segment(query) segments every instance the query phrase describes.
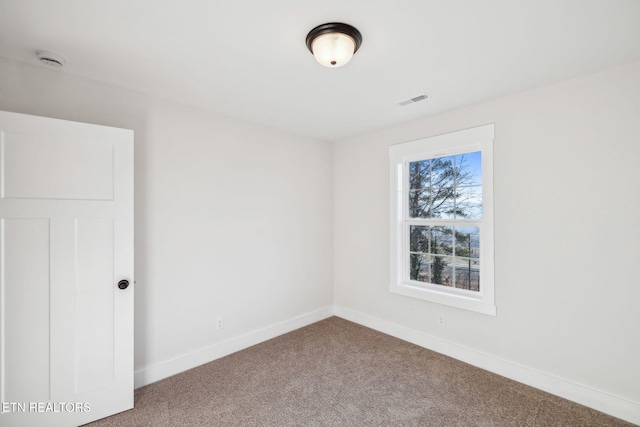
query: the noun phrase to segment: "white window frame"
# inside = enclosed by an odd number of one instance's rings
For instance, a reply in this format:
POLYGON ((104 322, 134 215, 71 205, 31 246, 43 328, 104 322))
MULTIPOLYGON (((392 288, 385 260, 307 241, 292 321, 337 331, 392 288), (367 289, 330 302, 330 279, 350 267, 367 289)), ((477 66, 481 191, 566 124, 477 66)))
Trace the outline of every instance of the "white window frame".
MULTIPOLYGON (((494 241, 493 218, 493 154, 494 124, 490 124, 473 128, 389 146, 390 186, 390 212, 391 264, 390 291, 393 293, 495 316, 496 312, 494 293, 494 241), (409 280, 409 225, 420 225, 421 219, 409 218, 408 209, 408 168, 410 162, 474 152, 481 151, 482 181, 482 220, 455 220, 456 224, 463 222, 480 228, 480 291, 471 291, 409 280)), ((435 220, 442 225, 454 225, 452 220, 435 220)), ((434 220, 427 220, 433 225, 434 220)))

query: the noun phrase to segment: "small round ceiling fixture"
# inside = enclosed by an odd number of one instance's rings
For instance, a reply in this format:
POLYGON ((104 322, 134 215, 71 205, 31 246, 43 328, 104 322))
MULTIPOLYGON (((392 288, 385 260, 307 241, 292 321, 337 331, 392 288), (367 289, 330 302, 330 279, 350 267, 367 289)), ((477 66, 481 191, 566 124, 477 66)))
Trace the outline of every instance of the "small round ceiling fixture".
POLYGON ((46 65, 53 67, 60 68, 64 66, 66 62, 64 58, 59 55, 50 52, 42 51, 38 51, 37 56, 40 62, 46 65))
POLYGON ((347 24, 334 22, 320 25, 311 30, 306 37, 306 44, 308 48, 320 64, 327 67, 334 68, 342 66, 349 62, 362 43, 362 36, 360 32, 352 26, 347 24))

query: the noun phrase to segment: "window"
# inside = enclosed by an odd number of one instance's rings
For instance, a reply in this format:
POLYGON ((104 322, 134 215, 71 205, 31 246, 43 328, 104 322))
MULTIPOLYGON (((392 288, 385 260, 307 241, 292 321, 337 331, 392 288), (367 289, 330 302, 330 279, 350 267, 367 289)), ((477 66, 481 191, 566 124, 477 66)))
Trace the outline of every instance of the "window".
POLYGON ((474 128, 396 145, 389 147, 391 202, 391 292, 488 314, 495 315, 493 272, 493 195, 492 168, 494 124, 474 128))

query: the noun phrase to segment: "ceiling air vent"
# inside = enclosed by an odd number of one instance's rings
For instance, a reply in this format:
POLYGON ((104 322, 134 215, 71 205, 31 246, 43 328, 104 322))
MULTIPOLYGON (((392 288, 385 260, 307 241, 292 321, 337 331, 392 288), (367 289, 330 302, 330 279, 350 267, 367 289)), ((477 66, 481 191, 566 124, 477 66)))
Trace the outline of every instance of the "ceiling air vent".
POLYGON ((421 101, 426 99, 429 97, 425 94, 424 94, 417 96, 401 102, 399 104, 400 106, 404 106, 421 101))
POLYGON ((52 67, 59 68, 63 67, 65 63, 65 59, 58 55, 50 52, 40 51, 36 53, 38 58, 41 63, 52 67))

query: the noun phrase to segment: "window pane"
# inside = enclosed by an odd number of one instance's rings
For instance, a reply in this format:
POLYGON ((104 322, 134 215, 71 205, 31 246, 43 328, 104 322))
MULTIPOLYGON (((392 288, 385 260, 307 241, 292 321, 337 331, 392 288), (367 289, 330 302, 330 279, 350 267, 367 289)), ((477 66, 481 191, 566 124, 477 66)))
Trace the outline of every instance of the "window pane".
POLYGON ((430 253, 432 254, 451 255, 453 252, 453 231, 452 227, 438 226, 434 226, 430 228, 430 253))
POLYGON ((467 153, 455 156, 456 174, 456 186, 482 185, 481 158, 481 152, 477 152, 467 153))
POLYGON ((430 275, 431 267, 428 256, 417 254, 410 254, 410 280, 414 280, 429 283, 431 278, 430 275))
POLYGON ((456 217, 459 219, 482 219, 482 190, 481 186, 472 186, 470 187, 458 187, 456 194, 456 217))
POLYGON ((455 174, 454 171, 454 156, 431 159, 431 187, 453 187, 455 174))
POLYGON ((431 160, 429 159, 409 163, 409 189, 417 189, 426 188, 430 187, 430 166, 431 160))
POLYGON ((409 195, 409 216, 412 218, 429 218, 430 200, 429 201, 430 192, 428 188, 418 190, 410 190, 409 195))
POLYGON ((475 291, 479 291, 480 270, 479 259, 463 258, 456 258, 455 273, 455 287, 475 291))
POLYGON ((470 226, 455 227, 455 255, 458 257, 469 257, 477 259, 480 255, 480 247, 479 228, 470 226))
POLYGON ((447 286, 452 286, 453 282, 452 274, 452 270, 453 258, 446 256, 434 256, 431 267, 431 275, 432 275, 430 283, 442 285, 447 286))
POLYGON ((417 252, 428 253, 428 247, 429 227, 425 226, 415 226, 411 225, 409 230, 410 238, 410 252, 417 252))
POLYGON ((431 218, 437 218, 450 219, 454 217, 455 205, 455 191, 454 187, 434 187, 432 193, 431 208, 430 206, 431 218))

